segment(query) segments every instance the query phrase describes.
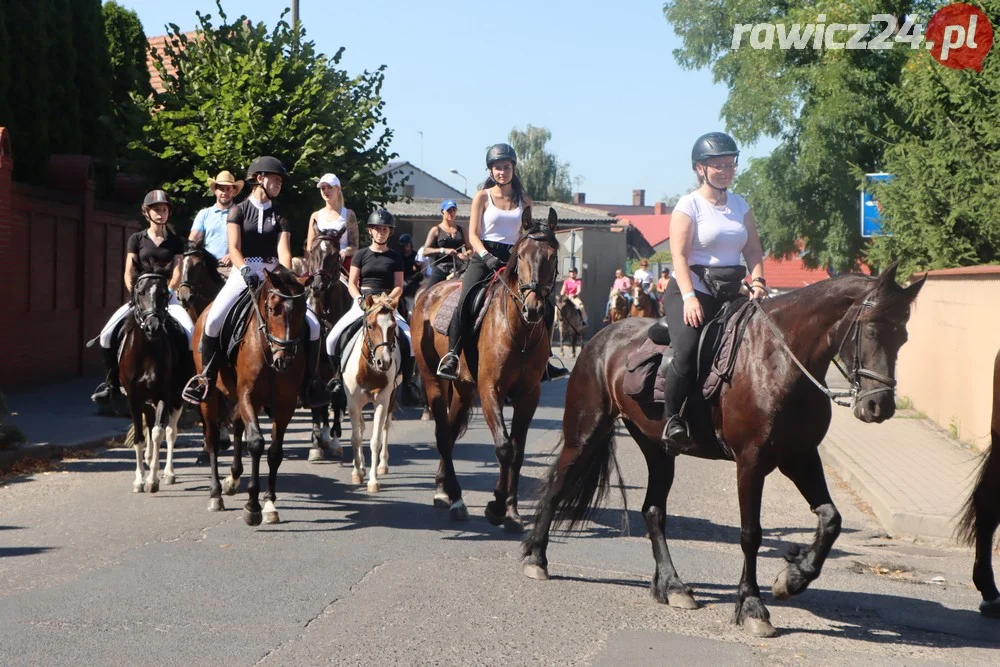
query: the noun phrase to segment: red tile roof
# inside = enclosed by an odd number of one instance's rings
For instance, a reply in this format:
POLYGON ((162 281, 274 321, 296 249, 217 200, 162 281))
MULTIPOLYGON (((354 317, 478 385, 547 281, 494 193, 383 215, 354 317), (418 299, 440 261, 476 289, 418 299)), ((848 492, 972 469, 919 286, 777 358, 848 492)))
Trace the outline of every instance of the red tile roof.
POLYGON ((769 288, 787 290, 801 287, 825 280, 830 276, 825 269, 811 269, 806 267, 800 258, 778 260, 771 257, 764 257, 764 274, 769 288))
MULTIPOLYGON (((155 62, 152 51, 156 50, 162 54, 164 48, 171 35, 162 35, 148 38, 150 50, 147 54, 147 65, 150 77, 150 83, 155 92, 162 93, 166 91, 159 73, 155 66, 155 62)), ((172 75, 176 73, 170 61, 165 59, 164 64, 166 67, 168 74, 172 75)), ((183 34, 190 40, 197 36, 197 31, 191 31, 183 34)))
POLYGON ((660 215, 630 215, 619 218, 619 224, 631 224, 637 228, 642 234, 650 246, 654 247, 658 245, 669 238, 669 229, 671 214, 662 214, 660 215))

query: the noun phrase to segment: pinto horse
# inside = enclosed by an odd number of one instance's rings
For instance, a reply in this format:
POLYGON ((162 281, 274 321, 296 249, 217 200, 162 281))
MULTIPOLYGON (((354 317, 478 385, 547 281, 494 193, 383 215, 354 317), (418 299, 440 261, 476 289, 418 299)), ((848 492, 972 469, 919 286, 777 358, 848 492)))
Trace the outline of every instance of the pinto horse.
POLYGON ((639 284, 634 284, 632 288, 632 304, 630 312, 630 317, 650 317, 654 318, 659 317, 659 310, 656 303, 648 292, 639 284))
POLYGON ((560 341, 560 354, 565 354, 564 347, 568 336, 570 341, 572 356, 577 356, 577 342, 582 348, 584 337, 584 327, 582 314, 569 298, 564 295, 558 295, 556 299, 556 308, 558 329, 560 341))
POLYGON ((388 474, 388 434, 398 386, 401 381, 401 353, 398 341, 399 332, 394 314, 399 300, 391 300, 385 295, 367 295, 363 301, 364 317, 359 342, 354 345, 345 363, 344 382, 352 428, 351 442, 354 455, 352 482, 362 485, 366 480, 365 458, 362 447, 365 427, 362 410, 369 403, 374 404, 373 431, 370 445, 372 470, 371 478, 367 480, 367 490, 372 493, 380 492, 382 486, 377 476, 388 474))
POLYGON ((439 283, 418 298, 412 320, 416 324, 411 331, 417 363, 435 422, 436 444, 442 460, 436 478, 435 505, 447 505, 452 519, 465 520, 468 516, 453 462, 453 445, 465 430, 477 389, 486 422, 493 436, 500 469, 493 500, 488 503, 485 512, 489 522, 513 532, 523 530, 523 523, 517 508, 519 476, 524 457, 527 432, 539 401, 540 385, 550 352, 550 342, 546 320, 548 301, 556 275, 558 243, 555 234, 557 219, 555 211, 550 208, 546 225, 532 223, 530 208, 525 208, 522 217, 522 233, 505 268, 487 288, 488 302, 477 341, 467 345, 462 355, 461 374, 455 382, 436 377, 439 361, 449 350, 448 336, 435 331, 431 324, 447 293, 457 287, 453 282, 439 283), (513 401, 513 416, 510 432, 504 420, 503 409, 507 396, 513 401), (478 366, 477 377, 470 373, 470 347, 478 366))
MULTIPOLYGON (((341 280, 342 270, 342 260, 340 254, 340 232, 325 231, 316 235, 305 257, 306 276, 303 281, 306 287, 307 306, 315 313, 321 324, 324 334, 350 309, 351 299, 346 284, 341 280)), ((332 396, 330 406, 311 408, 312 432, 308 461, 313 462, 321 461, 329 457, 339 458, 344 454, 340 445, 342 415, 345 408, 342 396, 332 396), (332 432, 329 413, 333 409, 332 432)), ((321 346, 320 374, 324 381, 329 381, 334 371, 325 347, 321 346)))
POLYGON ((610 302, 609 321, 612 323, 628 318, 630 313, 630 308, 628 300, 624 295, 615 290, 610 296, 610 302))
MULTIPOLYGON (((211 470, 209 511, 223 511, 222 492, 233 496, 239 489, 239 479, 243 471, 241 448, 245 433, 248 451, 251 457, 251 476, 248 488, 249 499, 244 507, 243 518, 248 525, 256 526, 262 523, 279 523, 279 516, 276 507, 276 477, 283 455, 284 434, 293 415, 306 369, 306 356, 301 349, 307 326, 304 288, 290 272, 279 266, 275 271, 265 271, 265 279, 251 299, 252 305, 247 316, 245 335, 239 343, 235 368, 227 363, 220 364, 216 388, 200 406, 205 430, 205 446, 209 454, 211 470), (234 447, 231 475, 220 485, 218 468, 220 408, 223 404, 233 405, 234 447), (271 443, 267 450, 268 486, 264 493, 263 514, 259 499, 260 492, 259 471, 265 444, 257 416, 263 407, 268 407, 272 418, 271 443)), ((196 322, 194 335, 195 362, 200 373, 206 361, 200 357, 200 343, 208 310, 196 322)), ((227 341, 220 340, 224 350, 227 341)))
MULTIPOLYGON (((765 477, 776 468, 793 481, 819 519, 817 531, 811 546, 793 545, 785 559, 789 562, 771 587, 775 599, 783 600, 801 593, 816 579, 840 531, 841 519, 828 491, 818 447, 831 422, 831 401, 850 396, 855 417, 864 422, 880 423, 894 415, 894 373, 898 351, 905 341, 910 306, 924 280, 903 289, 896 284, 894 263, 878 279, 850 274, 808 286, 756 305, 738 352, 731 381, 707 403, 697 389, 688 401, 688 411, 712 422, 703 429, 691 418, 692 433, 702 448, 696 453, 709 458, 723 458, 720 448, 705 441, 714 436, 729 449, 736 464, 744 567, 738 589, 734 620, 756 637, 776 634, 757 584, 757 556, 762 538, 760 511, 765 477), (847 368, 837 365, 850 381, 851 391, 836 395, 821 382, 836 354, 847 368)), ((524 542, 525 574, 534 579, 548 579, 547 547, 552 520, 574 524, 585 521, 608 487, 614 452, 615 421, 620 418, 642 451, 648 467, 648 485, 642 510, 649 532, 656 566, 650 590, 657 601, 686 609, 697 608, 691 589, 680 579, 671 560, 665 536, 667 498, 674 478, 675 458, 660 443, 665 421, 623 392, 628 353, 645 339, 653 320, 632 318, 603 330, 586 345, 569 378, 563 424, 563 445, 543 491, 534 528, 524 542)))
POLYGON ((1000 352, 994 361, 993 400, 991 426, 991 444, 980 466, 977 481, 965 506, 956 533, 964 544, 975 547, 975 561, 973 571, 973 583, 984 599, 979 608, 982 615, 993 618, 1000 618, 1000 592, 997 588, 992 568, 992 553, 994 534, 1000 522, 1000 369, 1000 352))
POLYGON ((181 392, 186 381, 193 371, 192 357, 182 333, 168 331, 168 314, 166 308, 169 297, 168 282, 173 270, 173 261, 136 276, 136 264, 132 263, 132 308, 123 326, 119 374, 120 384, 125 393, 133 425, 136 468, 133 492, 157 493, 159 489, 159 446, 166 439, 167 457, 162 479, 165 484, 174 484, 173 454, 178 434, 178 422, 183 404, 181 392), (149 470, 144 479, 144 462, 148 464, 149 470))

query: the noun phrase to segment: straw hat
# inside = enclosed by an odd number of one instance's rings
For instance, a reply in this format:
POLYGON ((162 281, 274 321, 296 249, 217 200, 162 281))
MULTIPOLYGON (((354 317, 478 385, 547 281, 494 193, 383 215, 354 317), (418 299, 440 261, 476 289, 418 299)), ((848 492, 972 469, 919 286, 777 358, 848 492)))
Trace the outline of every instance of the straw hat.
POLYGON ((227 170, 223 170, 218 174, 216 178, 210 178, 209 183, 210 189, 214 191, 217 185, 222 185, 235 186, 236 190, 234 196, 238 194, 242 189, 244 185, 244 180, 235 180, 233 174, 227 170))

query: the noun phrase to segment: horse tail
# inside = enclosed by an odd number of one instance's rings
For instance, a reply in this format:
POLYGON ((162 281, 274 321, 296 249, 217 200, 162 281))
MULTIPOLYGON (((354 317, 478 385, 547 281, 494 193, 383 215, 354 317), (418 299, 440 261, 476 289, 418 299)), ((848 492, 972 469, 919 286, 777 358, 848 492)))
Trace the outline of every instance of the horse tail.
POLYGON ((994 365, 993 403, 991 425, 991 444, 978 467, 977 480, 969 497, 964 504, 954 534, 961 545, 971 546, 975 545, 977 516, 981 516, 985 513, 1000 513, 1000 443, 1000 389, 1000 353, 998 353, 994 365))

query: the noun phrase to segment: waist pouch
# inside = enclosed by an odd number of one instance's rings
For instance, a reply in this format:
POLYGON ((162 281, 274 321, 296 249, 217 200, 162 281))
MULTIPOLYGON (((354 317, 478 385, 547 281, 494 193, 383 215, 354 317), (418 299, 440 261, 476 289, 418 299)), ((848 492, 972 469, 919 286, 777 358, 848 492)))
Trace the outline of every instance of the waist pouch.
POLYGON ((741 265, 731 266, 717 266, 691 265, 690 268, 704 283, 712 296, 721 301, 729 301, 739 296, 743 282, 747 274, 746 267, 741 265))

